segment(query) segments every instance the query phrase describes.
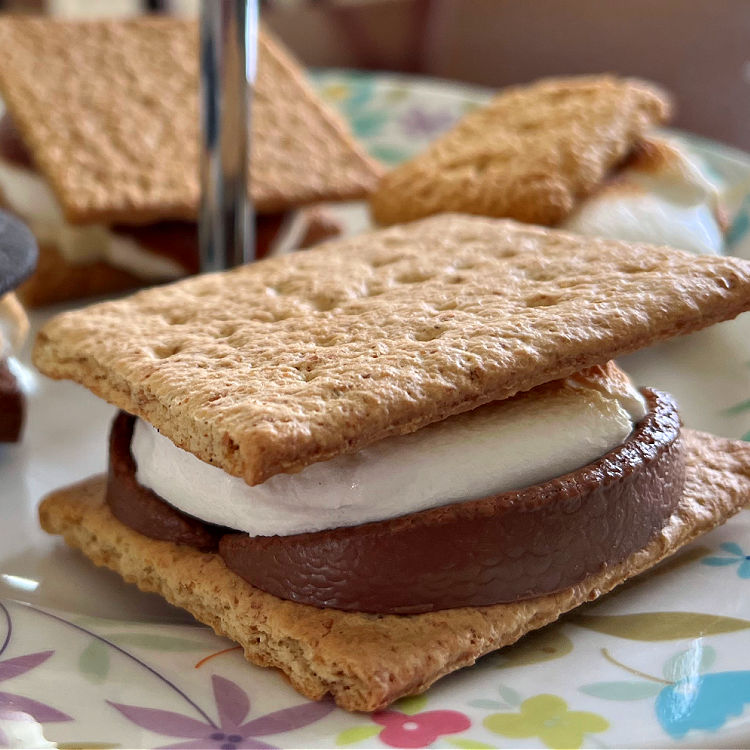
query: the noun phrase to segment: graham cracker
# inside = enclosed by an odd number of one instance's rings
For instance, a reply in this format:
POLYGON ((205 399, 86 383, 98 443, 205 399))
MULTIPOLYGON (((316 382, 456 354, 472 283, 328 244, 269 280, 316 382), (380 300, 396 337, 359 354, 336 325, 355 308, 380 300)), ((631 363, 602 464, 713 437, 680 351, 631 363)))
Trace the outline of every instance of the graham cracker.
MULTIPOLYGON (((0 93, 36 163, 54 191, 70 223, 149 223, 162 219, 195 219, 199 201, 198 33, 195 21, 152 17, 122 20, 68 21, 44 18, 8 17, 0 19, 0 48, 4 52, 0 73, 0 93)), ((380 169, 353 140, 338 117, 318 99, 297 63, 263 30, 259 36, 259 63, 252 114, 253 143, 251 192, 258 212, 276 212, 301 203, 364 197, 375 185, 380 169)))
POLYGON ((408 433, 446 417, 568 375, 656 342, 731 318, 750 307, 750 262, 728 257, 694 255, 674 249, 596 239, 501 220, 446 215, 326 244, 307 252, 274 258, 227 272, 196 277, 55 317, 42 328, 35 345, 34 362, 50 377, 72 379, 118 407, 144 418, 179 446, 251 484, 361 447, 390 435, 408 433))
POLYGON ((311 607, 279 599, 255 588, 229 570, 217 554, 199 552, 189 547, 149 539, 117 522, 103 501, 105 478, 95 478, 52 494, 41 504, 40 517, 45 531, 62 535, 70 546, 82 550, 95 564, 112 569, 144 591, 156 592, 172 603, 183 608, 218 633, 239 642, 250 662, 283 670, 295 688, 310 699, 319 699, 330 693, 341 708, 353 711, 378 711, 402 696, 423 692, 440 677, 475 662, 482 655, 512 643, 526 633, 556 620, 561 614, 594 599, 649 568, 690 541, 728 519, 750 501, 750 445, 684 429, 687 475, 683 500, 668 522, 647 546, 627 559, 561 592, 515 603, 476 608, 463 608, 416 615, 370 615, 311 607))
POLYGON ((437 213, 452 211, 515 219, 549 226, 562 221, 579 201, 595 189, 652 125, 665 121, 671 109, 667 94, 646 82, 609 76, 545 79, 532 85, 508 88, 484 106, 464 116, 455 127, 434 141, 424 152, 386 174, 371 197, 372 216, 381 224, 401 223, 437 213))

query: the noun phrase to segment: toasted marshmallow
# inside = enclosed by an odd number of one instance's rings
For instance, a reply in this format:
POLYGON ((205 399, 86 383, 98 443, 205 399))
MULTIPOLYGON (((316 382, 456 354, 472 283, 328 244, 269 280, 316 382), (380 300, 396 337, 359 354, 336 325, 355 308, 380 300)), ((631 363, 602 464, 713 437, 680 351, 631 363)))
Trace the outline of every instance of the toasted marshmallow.
POLYGON ((287 535, 379 521, 447 504, 485 497, 496 493, 529 486, 578 469, 623 443, 645 412, 645 402, 626 377, 612 363, 476 409, 433 424, 411 434, 384 439, 356 453, 310 465, 298 473, 277 475, 253 487, 179 448, 144 421, 137 419, 130 450, 137 465, 136 479, 179 510, 206 521, 260 536, 287 535))
POLYGON ((19 301, 13 293, 8 293, 0 298, 0 360, 13 356, 22 346, 28 334, 29 326, 29 321, 19 301))
POLYGON ((718 254, 723 251, 724 244, 717 186, 712 183, 701 164, 673 142, 653 139, 640 145, 625 167, 593 194, 580 204, 561 227, 585 235, 671 246, 693 252, 718 254))

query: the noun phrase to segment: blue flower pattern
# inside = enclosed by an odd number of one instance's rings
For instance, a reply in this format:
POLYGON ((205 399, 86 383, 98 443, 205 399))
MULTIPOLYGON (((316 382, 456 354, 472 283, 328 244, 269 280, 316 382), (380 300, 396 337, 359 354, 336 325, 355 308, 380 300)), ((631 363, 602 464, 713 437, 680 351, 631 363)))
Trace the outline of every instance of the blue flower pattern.
POLYGON ((658 720, 664 729, 674 738, 681 739, 691 730, 717 731, 732 717, 740 716, 743 712, 746 704, 750 702, 750 671, 728 671, 687 677, 663 689, 657 697, 655 707, 658 720))
POLYGON ((720 545, 720 548, 729 556, 715 556, 704 558, 701 562, 705 565, 718 567, 738 565, 737 573, 740 578, 745 579, 750 579, 750 555, 746 554, 738 544, 731 542, 727 542, 720 545))
POLYGON ((614 659, 605 648, 601 652, 610 662, 631 673, 645 679, 634 681, 601 682, 585 685, 578 689, 583 693, 607 700, 630 701, 655 697, 654 708, 657 720, 667 734, 676 739, 681 739, 693 730, 715 732, 724 726, 730 718, 742 715, 750 701, 750 671, 708 672, 716 657, 715 650, 698 638, 689 649, 673 655, 663 666, 663 678, 638 671, 614 659))

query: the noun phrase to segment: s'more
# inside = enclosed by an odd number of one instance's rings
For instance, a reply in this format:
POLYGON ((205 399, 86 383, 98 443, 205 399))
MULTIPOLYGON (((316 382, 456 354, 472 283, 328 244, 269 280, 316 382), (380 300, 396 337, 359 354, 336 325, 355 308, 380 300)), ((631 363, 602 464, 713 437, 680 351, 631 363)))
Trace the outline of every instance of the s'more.
POLYGON ((420 154, 386 173, 369 199, 374 219, 385 226, 448 211, 517 219, 521 221, 562 228, 592 236, 669 245, 698 253, 721 253, 728 222, 719 187, 707 165, 677 138, 654 129, 668 120, 674 105, 668 93, 650 82, 607 75, 547 79, 503 90, 488 102, 470 112, 420 154))
POLYGON ((182 281, 58 316, 44 325, 35 344, 34 362, 49 377, 72 379, 121 409, 111 430, 108 474, 52 493, 40 505, 42 527, 146 591, 155 592, 241 645, 248 661, 282 670, 296 689, 313 700, 329 694, 346 710, 380 710, 401 696, 422 692, 441 677, 602 595, 738 512, 750 499, 750 445, 683 428, 672 397, 649 387, 638 389, 611 360, 619 355, 734 317, 750 308, 750 263, 732 258, 605 240, 501 220, 448 214, 322 245, 317 249, 182 281))
MULTIPOLYGON (((21 17, 0 18, 0 93, 6 112, 0 123, 0 204, 26 221, 39 241, 40 257, 37 272, 18 291, 28 305, 40 305, 172 280, 199 270, 196 218, 199 204, 198 26, 194 21, 160 17, 87 21, 21 17)), ((258 216, 257 255, 302 245, 341 229, 318 207, 291 214, 294 208, 325 202, 363 198, 375 185, 381 169, 356 143, 339 117, 319 99, 296 60, 262 28, 258 39, 258 69, 252 105, 252 152, 250 193, 258 216)))

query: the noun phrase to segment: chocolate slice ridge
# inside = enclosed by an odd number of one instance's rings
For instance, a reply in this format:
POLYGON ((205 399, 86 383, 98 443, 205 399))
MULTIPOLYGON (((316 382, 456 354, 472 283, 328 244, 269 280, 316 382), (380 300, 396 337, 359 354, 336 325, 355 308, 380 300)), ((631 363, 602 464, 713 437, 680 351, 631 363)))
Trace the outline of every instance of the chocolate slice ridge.
MULTIPOLYGON (((297 535, 261 537, 209 527, 220 536, 219 552, 229 568, 256 587, 281 598, 320 607, 385 614, 408 614, 467 606, 480 606, 521 600, 564 589, 609 565, 618 563, 643 546, 662 528, 682 497, 685 471, 680 438, 680 422, 675 404, 668 394, 644 389, 649 411, 624 443, 596 461, 566 475, 533 486, 479 499, 443 506, 384 521, 297 535)), ((203 523, 178 511, 135 480, 135 465, 129 447, 134 417, 120 414, 113 429, 107 499, 116 516, 125 524, 153 538, 191 544, 190 535, 172 536, 183 521, 195 530, 203 523)))

